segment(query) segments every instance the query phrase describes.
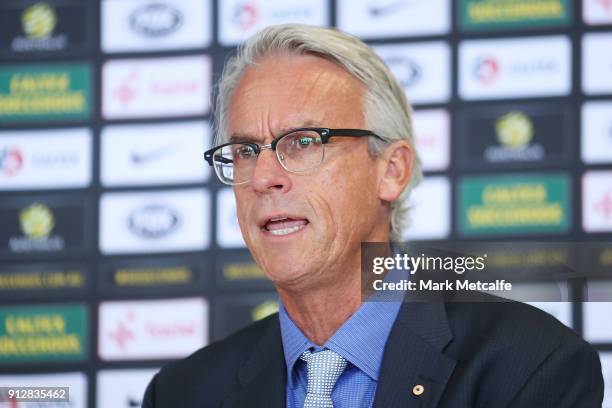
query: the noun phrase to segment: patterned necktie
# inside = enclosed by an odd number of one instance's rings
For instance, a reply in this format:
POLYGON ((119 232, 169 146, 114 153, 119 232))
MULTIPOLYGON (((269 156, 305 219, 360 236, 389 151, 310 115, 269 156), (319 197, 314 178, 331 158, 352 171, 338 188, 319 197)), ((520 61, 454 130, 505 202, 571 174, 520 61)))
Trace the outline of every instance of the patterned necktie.
POLYGON ((333 408, 333 403, 331 397, 332 391, 339 377, 345 369, 347 365, 347 361, 341 356, 329 349, 313 353, 309 349, 303 353, 300 358, 307 363, 307 393, 303 408, 333 408))

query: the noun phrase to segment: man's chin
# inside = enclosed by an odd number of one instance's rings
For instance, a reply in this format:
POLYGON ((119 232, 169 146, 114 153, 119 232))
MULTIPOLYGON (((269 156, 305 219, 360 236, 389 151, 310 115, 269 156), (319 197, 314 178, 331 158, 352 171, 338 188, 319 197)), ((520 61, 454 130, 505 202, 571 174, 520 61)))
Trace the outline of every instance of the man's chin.
POLYGON ((264 271, 267 276, 277 288, 292 291, 311 286, 315 278, 308 267, 304 267, 303 263, 297 262, 279 261, 277 264, 269 260, 264 266, 264 271))

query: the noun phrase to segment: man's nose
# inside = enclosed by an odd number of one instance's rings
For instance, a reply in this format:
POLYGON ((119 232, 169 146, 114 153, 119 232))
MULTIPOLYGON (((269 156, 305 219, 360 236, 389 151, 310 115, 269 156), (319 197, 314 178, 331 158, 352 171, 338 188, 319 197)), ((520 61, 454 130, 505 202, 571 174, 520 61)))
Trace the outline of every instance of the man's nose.
POLYGON ((254 190, 260 193, 265 193, 274 191, 285 192, 290 188, 291 182, 289 175, 286 170, 282 167, 277 158, 276 152, 270 149, 263 149, 260 153, 256 161, 252 176, 251 183, 254 190))

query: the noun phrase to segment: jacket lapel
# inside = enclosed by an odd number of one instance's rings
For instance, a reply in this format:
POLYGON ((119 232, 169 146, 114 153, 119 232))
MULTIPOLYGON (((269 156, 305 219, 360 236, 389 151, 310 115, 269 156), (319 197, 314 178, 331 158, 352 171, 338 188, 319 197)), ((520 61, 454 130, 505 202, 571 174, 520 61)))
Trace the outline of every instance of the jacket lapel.
POLYGON ((286 380, 286 372, 278 316, 273 319, 258 343, 254 348, 250 357, 241 368, 238 374, 238 381, 241 386, 224 401, 223 408, 249 407, 256 408, 285 408, 286 380))
POLYGON ((374 404, 374 408, 397 408, 436 407, 448 380, 455 366, 456 361, 442 354, 443 349, 450 341, 452 337, 443 303, 406 302, 402 306, 387 342, 381 368, 374 404))

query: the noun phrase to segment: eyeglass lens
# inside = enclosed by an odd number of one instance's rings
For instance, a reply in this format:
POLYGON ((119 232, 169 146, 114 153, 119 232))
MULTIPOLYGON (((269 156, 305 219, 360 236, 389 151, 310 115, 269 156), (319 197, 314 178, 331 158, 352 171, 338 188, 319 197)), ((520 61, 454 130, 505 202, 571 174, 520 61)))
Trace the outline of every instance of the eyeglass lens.
MULTIPOLYGON (((276 145, 276 154, 279 162, 288 172, 302 172, 314 168, 322 163, 324 156, 324 150, 321 136, 315 131, 304 130, 290 133, 281 138, 276 145)), ((252 176, 256 163, 258 155, 253 146, 242 143, 234 143, 223 147, 214 152, 213 159, 216 173, 223 182, 229 184, 239 184, 247 182, 252 176)))

